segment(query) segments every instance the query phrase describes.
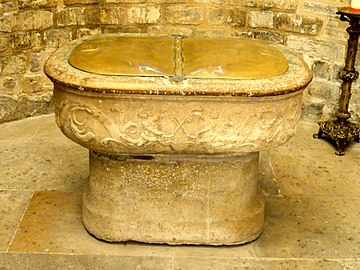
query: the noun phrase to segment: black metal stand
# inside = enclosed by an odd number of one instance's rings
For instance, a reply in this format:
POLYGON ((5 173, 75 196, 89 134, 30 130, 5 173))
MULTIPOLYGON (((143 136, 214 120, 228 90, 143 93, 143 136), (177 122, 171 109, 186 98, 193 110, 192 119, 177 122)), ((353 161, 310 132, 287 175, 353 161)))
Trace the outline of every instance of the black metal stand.
POLYGON ((341 156, 345 154, 345 147, 353 137, 355 142, 359 142, 360 127, 357 125, 349 121, 351 116, 348 111, 351 95, 351 88, 352 82, 359 78, 359 73, 354 68, 356 59, 357 49, 360 32, 360 13, 351 12, 348 8, 342 8, 336 13, 340 15, 340 20, 349 22, 350 26, 345 30, 349 33, 348 46, 346 60, 344 69, 340 72, 339 76, 343 81, 341 95, 339 101, 339 106, 338 110, 335 114, 336 119, 323 122, 319 122, 319 129, 318 133, 313 135, 314 138, 320 139, 324 135, 330 137, 336 144, 337 150, 334 154, 341 156))

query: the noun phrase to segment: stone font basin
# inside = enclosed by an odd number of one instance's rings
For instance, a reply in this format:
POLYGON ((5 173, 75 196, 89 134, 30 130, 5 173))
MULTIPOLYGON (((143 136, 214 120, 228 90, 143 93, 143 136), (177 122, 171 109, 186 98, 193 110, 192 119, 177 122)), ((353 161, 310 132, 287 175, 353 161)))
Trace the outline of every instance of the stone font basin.
POLYGON ((77 40, 55 52, 46 63, 45 72, 54 83, 54 97, 56 122, 66 136, 90 150, 90 172, 88 185, 84 193, 83 206, 83 222, 88 231, 97 237, 109 241, 125 241, 130 240, 153 243, 229 245, 247 242, 257 238, 263 229, 264 205, 257 182, 258 157, 260 151, 275 147, 285 142, 294 135, 300 114, 302 92, 310 82, 312 77, 305 63, 284 47, 247 39, 233 38, 199 38, 167 37, 119 34, 95 36, 77 40))

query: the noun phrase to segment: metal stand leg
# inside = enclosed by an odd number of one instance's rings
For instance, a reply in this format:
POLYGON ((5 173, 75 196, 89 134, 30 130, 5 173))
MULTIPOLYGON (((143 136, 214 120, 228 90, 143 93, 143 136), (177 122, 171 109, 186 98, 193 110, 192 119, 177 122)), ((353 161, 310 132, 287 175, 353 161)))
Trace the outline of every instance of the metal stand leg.
POLYGON ((354 141, 358 143, 360 142, 359 137, 360 137, 359 134, 358 135, 354 137, 354 141))
POLYGON ((321 139, 323 134, 323 132, 321 128, 319 128, 319 130, 317 134, 313 134, 313 138, 317 139, 321 139))
POLYGON ((337 142, 336 140, 337 150, 335 153, 336 155, 341 156, 345 155, 345 152, 344 152, 346 144, 346 141, 342 139, 339 139, 337 142))

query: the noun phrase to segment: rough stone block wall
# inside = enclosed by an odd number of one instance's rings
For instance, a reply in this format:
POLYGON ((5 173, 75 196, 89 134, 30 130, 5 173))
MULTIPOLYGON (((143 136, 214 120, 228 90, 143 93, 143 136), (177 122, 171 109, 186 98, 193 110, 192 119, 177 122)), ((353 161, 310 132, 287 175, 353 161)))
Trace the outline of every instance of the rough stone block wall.
MULTIPOLYGON (((344 63, 347 35, 345 30, 348 24, 344 22, 340 22, 336 13, 338 6, 348 6, 351 0, 0 0, 0 122, 8 121, 51 112, 52 83, 43 74, 42 67, 48 56, 58 47, 74 39, 93 34, 116 32, 134 33, 173 34, 196 36, 230 36, 260 39, 286 45, 303 56, 314 73, 314 79, 305 93, 303 104, 303 120, 316 121, 320 118, 325 118, 337 108, 341 82, 337 76, 344 63)), ((357 122, 360 118, 360 82, 353 84, 353 92, 350 110, 357 122)))

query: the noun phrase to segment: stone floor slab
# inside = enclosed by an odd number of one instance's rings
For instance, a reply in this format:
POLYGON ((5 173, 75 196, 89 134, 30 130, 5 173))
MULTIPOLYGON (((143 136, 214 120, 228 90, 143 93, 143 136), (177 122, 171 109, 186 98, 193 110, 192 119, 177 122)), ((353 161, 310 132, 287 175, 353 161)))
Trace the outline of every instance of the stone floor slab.
POLYGON ((37 117, 29 118, 17 121, 2 123, 0 125, 0 141, 11 140, 22 140, 31 138, 35 137, 40 128, 43 126, 43 121, 51 118, 54 119, 53 117, 45 116, 39 116, 37 117))
POLYGON ((339 157, 335 155, 327 149, 286 149, 283 148, 271 150, 269 154, 274 170, 275 178, 279 186, 281 193, 288 196, 292 195, 341 196, 350 196, 360 197, 360 184, 358 171, 360 158, 360 151, 353 151, 347 155, 339 157), (332 158, 328 157, 333 154, 332 158))
POLYGON ((20 142, 16 141, 0 142, 0 152, 3 153, 0 157, 0 189, 42 190, 78 190, 82 189, 87 178, 88 174, 88 151, 84 148, 72 143, 70 144, 61 144, 48 141, 35 141, 26 141, 20 142))
POLYGON ((194 269, 203 270, 209 270, 213 269, 220 270, 230 270, 235 268, 235 258, 217 257, 211 257, 204 259, 204 257, 191 257, 186 256, 182 257, 175 257, 174 260, 174 270, 190 270, 194 269))
POLYGON ((261 259, 249 260, 251 259, 246 260, 241 258, 242 259, 237 259, 235 265, 234 270, 294 270, 292 269, 299 270, 343 270, 342 265, 340 261, 330 260, 320 260, 298 259, 261 259))
POLYGON ((88 253, 103 254, 107 254, 108 250, 116 249, 116 245, 110 245, 96 239, 88 234, 82 225, 81 214, 81 193, 53 191, 44 191, 40 192, 35 192, 12 244, 9 251, 26 252, 34 252, 65 253, 80 253, 84 254, 88 253))
POLYGON ((33 192, 25 191, 18 191, 4 190, 0 190, 0 251, 6 251, 16 231, 18 225, 24 213, 31 196, 33 192))
POLYGON ((0 124, 0 166, 0 189, 44 190, 81 190, 83 187, 88 175, 88 150, 71 141, 65 137, 57 127, 55 122, 54 115, 44 115, 38 117, 0 124))
POLYGON ((268 198, 266 208, 264 229, 263 233, 258 240, 250 244, 254 248, 257 257, 274 258, 286 258, 339 259, 343 258, 352 259, 360 258, 360 225, 358 218, 360 215, 360 198, 318 197, 314 196, 310 197, 276 198, 268 198))
MULTIPOLYGON (((277 270, 306 270, 310 269, 317 270, 343 270, 343 265, 340 261, 324 260, 316 260, 268 259, 227 258, 219 257, 213 257, 207 258, 186 256, 184 257, 158 256, 113 256, 81 255, 50 254, 38 253, 12 253, 0 253, 0 269, 5 270, 22 270, 45 269, 50 270, 67 269, 86 270, 84 269, 101 270, 128 270, 132 269, 171 270, 188 270, 192 269, 201 270, 277 270)), ((351 267, 344 270, 353 270, 359 268, 350 268, 356 265, 347 265, 351 267)))
POLYGON ((348 260, 343 262, 343 270, 359 270, 360 268, 360 258, 357 259, 359 260, 350 261, 348 260))
POLYGON ((52 270, 64 270, 68 269, 77 270, 132 270, 144 269, 159 270, 172 269, 173 261, 172 257, 140 256, 105 256, 83 255, 46 254, 36 253, 0 253, 0 270, 32 270, 36 269, 43 270, 41 269, 52 270))
POLYGON ((341 261, 297 259, 262 259, 254 258, 256 259, 244 258, 225 258, 213 257, 205 259, 200 257, 174 257, 174 270, 190 270, 194 269, 201 270, 255 270, 287 270, 292 269, 303 270, 307 270, 311 269, 316 270, 343 270, 341 261))

